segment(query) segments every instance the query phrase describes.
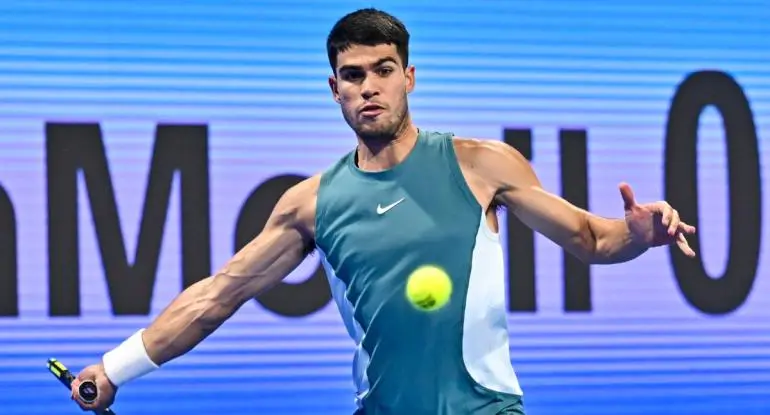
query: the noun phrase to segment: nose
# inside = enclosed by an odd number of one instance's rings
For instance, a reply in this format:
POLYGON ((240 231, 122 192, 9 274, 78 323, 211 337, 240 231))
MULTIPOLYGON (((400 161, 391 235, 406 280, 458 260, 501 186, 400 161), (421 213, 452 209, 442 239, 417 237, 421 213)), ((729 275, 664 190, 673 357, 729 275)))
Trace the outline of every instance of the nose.
POLYGON ((379 90, 377 86, 376 80, 371 76, 367 76, 363 81, 361 91, 362 98, 368 100, 375 96, 379 94, 379 90))

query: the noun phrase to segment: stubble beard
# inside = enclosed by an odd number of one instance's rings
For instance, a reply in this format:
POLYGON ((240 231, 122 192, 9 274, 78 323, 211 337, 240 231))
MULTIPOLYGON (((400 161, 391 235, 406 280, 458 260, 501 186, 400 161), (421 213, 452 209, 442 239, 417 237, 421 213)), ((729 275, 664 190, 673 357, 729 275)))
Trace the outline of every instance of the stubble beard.
MULTIPOLYGON (((394 120, 388 122, 383 125, 379 125, 374 128, 362 128, 357 121, 357 114, 354 113, 352 121, 346 114, 345 118, 348 124, 354 131, 360 139, 367 142, 376 143, 387 143, 396 139, 407 127, 408 104, 405 100, 400 110, 394 120)), ((379 119, 374 122, 379 122, 379 119)))

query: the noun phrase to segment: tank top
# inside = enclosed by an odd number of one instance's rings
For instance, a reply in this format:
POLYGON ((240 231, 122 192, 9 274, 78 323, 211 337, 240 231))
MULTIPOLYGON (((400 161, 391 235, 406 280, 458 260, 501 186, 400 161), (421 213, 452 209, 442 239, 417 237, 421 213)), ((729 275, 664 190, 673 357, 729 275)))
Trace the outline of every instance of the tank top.
POLYGON ((366 415, 460 415, 497 414, 519 405, 522 392, 510 359, 505 301, 504 258, 498 235, 489 228, 482 207, 472 193, 461 172, 450 134, 420 130, 416 143, 402 162, 386 171, 366 172, 356 166, 356 152, 352 151, 322 173, 317 199, 316 241, 335 301, 348 332, 356 345, 353 361, 353 376, 356 387, 356 403, 366 415), (422 265, 437 265, 447 271, 454 285, 450 299, 444 307, 429 312, 417 310, 406 298, 406 281, 411 272, 422 265))

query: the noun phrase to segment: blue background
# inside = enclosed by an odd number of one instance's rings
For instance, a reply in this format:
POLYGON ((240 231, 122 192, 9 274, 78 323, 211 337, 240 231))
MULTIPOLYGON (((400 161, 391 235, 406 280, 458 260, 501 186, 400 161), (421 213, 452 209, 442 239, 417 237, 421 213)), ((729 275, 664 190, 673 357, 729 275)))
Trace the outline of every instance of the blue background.
MULTIPOLYGON (((623 214, 617 183, 628 180, 642 202, 663 199, 663 153, 666 117, 673 92, 686 75, 700 69, 722 69, 736 78, 749 98, 758 132, 763 177, 770 166, 770 5, 762 1, 680 1, 616 2, 594 1, 440 1, 440 7, 427 1, 112 1, 0 1, 0 182, 13 200, 18 222, 20 317, 0 319, 0 414, 80 414, 45 368, 45 359, 54 355, 76 371, 94 361, 152 318, 112 318, 85 188, 80 182, 81 318, 48 318, 46 184, 44 124, 49 121, 101 122, 128 256, 133 259, 156 123, 163 122, 207 123, 210 127, 212 254, 214 268, 230 258, 236 218, 243 202, 258 184, 279 173, 312 174, 323 169, 356 144, 328 90, 325 37, 337 18, 357 8, 374 4, 402 18, 413 35, 411 62, 416 65, 417 85, 410 102, 418 126, 474 137, 500 139, 504 128, 533 128, 535 168, 547 189, 560 192, 558 128, 588 129, 589 203, 594 213, 616 217, 623 214)), ((657 249, 630 264, 593 267, 593 312, 571 316, 562 310, 561 250, 540 236, 536 246, 538 313, 510 315, 512 360, 520 376, 530 414, 770 414, 770 248, 764 243, 752 296, 735 313, 717 317, 703 315, 688 304, 676 284, 667 250, 657 249)), ((281 318, 251 302, 193 352, 121 390, 114 408, 119 415, 176 413, 197 414, 350 414, 353 408, 352 347, 333 303, 306 319, 281 318)), ((699 158, 701 256, 710 275, 720 275, 726 265, 728 229, 727 177, 724 137, 718 112, 707 108, 700 121, 699 158)), ((180 291, 179 183, 175 181, 151 312, 154 316, 180 291)), ((303 280, 318 259, 310 258, 289 280, 303 280)), ((767 186, 763 184, 763 215, 770 213, 767 186)))

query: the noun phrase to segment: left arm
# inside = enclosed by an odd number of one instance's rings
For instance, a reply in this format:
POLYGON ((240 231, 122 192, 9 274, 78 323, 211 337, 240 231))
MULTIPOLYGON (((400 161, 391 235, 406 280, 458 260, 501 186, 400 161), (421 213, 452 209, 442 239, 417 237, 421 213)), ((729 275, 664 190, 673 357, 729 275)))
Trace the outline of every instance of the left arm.
MULTIPOLYGON (((467 146, 471 169, 475 172, 494 194, 494 202, 508 207, 524 224, 548 238, 585 263, 606 264, 624 262, 637 257, 656 244, 651 232, 640 232, 626 219, 606 219, 590 213, 571 204, 562 198, 544 190, 529 162, 516 150, 503 142, 469 140, 467 146)), ((675 237, 680 224, 677 212, 669 206, 667 210, 661 208, 659 223, 675 237)), ((627 216, 632 213, 627 208, 627 216)), ((654 215, 650 214, 651 223, 654 215)))

